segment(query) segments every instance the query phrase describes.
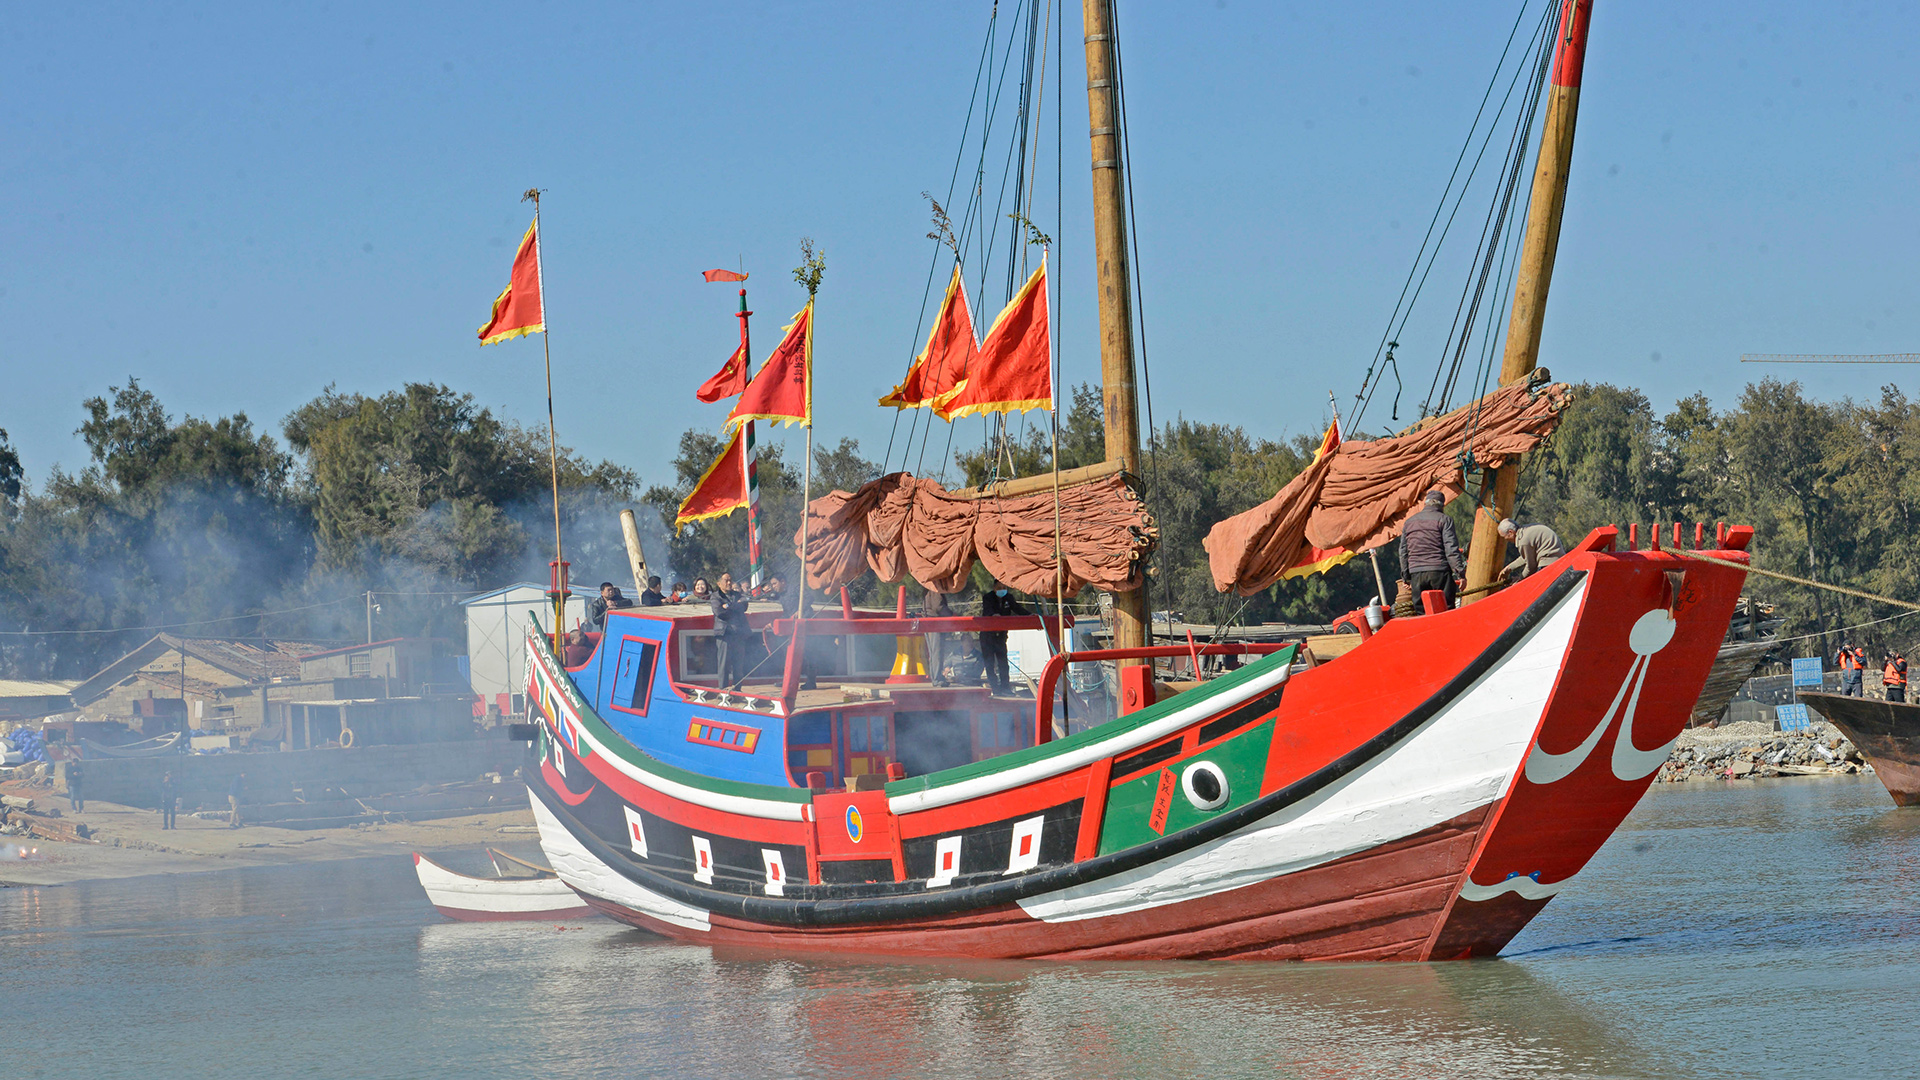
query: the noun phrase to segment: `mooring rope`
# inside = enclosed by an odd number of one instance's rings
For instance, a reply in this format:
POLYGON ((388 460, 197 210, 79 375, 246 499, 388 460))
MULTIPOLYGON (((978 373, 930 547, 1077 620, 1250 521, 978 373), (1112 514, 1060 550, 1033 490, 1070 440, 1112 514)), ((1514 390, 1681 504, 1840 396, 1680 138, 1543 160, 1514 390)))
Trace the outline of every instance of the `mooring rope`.
POLYGON ((1747 564, 1680 549, 1671 549, 1673 553, 1697 560, 1739 568, 1751 574, 1756 574, 1808 587, 1830 591, 1920 612, 1920 604, 1878 595, 1850 588, 1754 567, 1747 564))

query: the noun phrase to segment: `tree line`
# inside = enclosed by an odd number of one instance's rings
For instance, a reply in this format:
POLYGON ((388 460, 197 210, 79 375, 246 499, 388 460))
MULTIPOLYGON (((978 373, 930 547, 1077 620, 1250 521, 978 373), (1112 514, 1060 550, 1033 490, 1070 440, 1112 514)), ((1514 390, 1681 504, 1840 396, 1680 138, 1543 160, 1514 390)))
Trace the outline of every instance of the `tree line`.
MULTIPOLYGON (((0 430, 0 674, 81 679, 162 627, 184 635, 352 642, 364 636, 369 591, 379 637, 429 635, 464 641, 460 597, 520 580, 546 581, 553 516, 545 433, 502 419, 446 385, 414 384, 373 396, 327 389, 283 419, 276 439, 245 416, 177 419, 133 378, 81 403, 79 432, 90 460, 78 474, 55 469, 36 488, 0 430)), ((1920 406, 1889 385, 1874 403, 1812 401, 1796 382, 1755 382, 1724 412, 1697 394, 1660 413, 1637 389, 1583 383, 1553 438, 1523 463, 1517 518, 1550 524, 1569 545, 1604 524, 1723 521, 1754 525, 1756 565, 1900 598, 1916 595, 1913 462, 1920 457, 1920 406)), ((1244 598, 1215 593, 1202 541, 1214 523, 1267 499, 1311 460, 1320 432, 1268 440, 1239 426, 1178 418, 1151 432, 1143 464, 1150 508, 1162 532, 1150 579, 1151 606, 1202 624, 1320 621, 1364 604, 1377 589, 1366 558, 1244 598)), ((666 482, 645 486, 630 467, 562 453, 561 520, 576 578, 626 567, 616 512, 639 506, 650 560, 674 579, 747 569, 743 514, 673 529, 674 510, 724 446, 719 434, 696 428, 683 433, 666 482)), ((1051 469, 1055 443, 1048 419, 1035 412, 952 457, 952 487, 1051 469)), ((802 478, 780 445, 761 445, 758 470, 764 551, 770 568, 793 581, 802 478)), ((1748 591, 1777 608, 1788 635, 1831 632, 1898 613, 1880 605, 1753 577, 1748 591)), ((1105 457, 1099 391, 1081 385, 1059 417, 1059 465, 1070 469, 1105 457)), ((853 490, 882 471, 851 438, 815 448, 814 491, 853 490)), ((1908 623, 1895 619, 1854 632, 1868 648, 1906 647, 1908 623)), ((864 580, 852 590, 857 601, 889 603, 895 584, 864 580)), ((1390 583, 1397 574, 1397 550, 1380 553, 1390 583)))

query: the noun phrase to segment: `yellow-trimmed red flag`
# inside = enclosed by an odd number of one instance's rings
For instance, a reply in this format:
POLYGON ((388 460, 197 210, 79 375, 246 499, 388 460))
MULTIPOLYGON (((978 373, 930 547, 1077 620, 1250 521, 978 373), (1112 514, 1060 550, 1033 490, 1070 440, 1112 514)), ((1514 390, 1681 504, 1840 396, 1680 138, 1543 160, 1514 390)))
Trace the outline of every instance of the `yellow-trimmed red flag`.
POLYGON ((784 337, 747 386, 725 422, 731 428, 753 419, 763 419, 778 423, 811 424, 811 371, 813 304, 811 299, 784 330, 784 337))
POLYGON ((696 392, 697 400, 708 403, 741 394, 748 384, 748 361, 746 345, 738 346, 719 371, 705 382, 696 392))
POLYGON ((725 449, 701 477, 678 510, 675 523, 676 529, 692 522, 725 515, 748 505, 744 466, 744 426, 735 429, 725 449))
POLYGON ((911 366, 903 381, 886 397, 880 399, 879 405, 900 408, 939 407, 958 392, 979 351, 965 291, 961 267, 956 263, 950 284, 933 324, 926 346, 911 366))
POLYGON ((525 234, 516 253, 508 286, 494 301, 491 320, 477 332, 482 346, 533 333, 545 332, 540 266, 537 218, 525 234))
MULTIPOLYGON (((1294 563, 1279 576, 1281 580, 1304 576, 1325 571, 1349 561, 1357 554, 1342 547, 1330 549, 1320 549, 1303 540, 1300 554, 1294 563)), ((1337 416, 1329 427, 1309 466, 1316 464, 1325 456, 1336 451, 1342 443, 1337 416)))
POLYGON ((994 322, 958 390, 943 402, 934 406, 935 413, 946 420, 968 415, 1053 408, 1049 315, 1046 258, 1043 253, 1042 263, 994 322))

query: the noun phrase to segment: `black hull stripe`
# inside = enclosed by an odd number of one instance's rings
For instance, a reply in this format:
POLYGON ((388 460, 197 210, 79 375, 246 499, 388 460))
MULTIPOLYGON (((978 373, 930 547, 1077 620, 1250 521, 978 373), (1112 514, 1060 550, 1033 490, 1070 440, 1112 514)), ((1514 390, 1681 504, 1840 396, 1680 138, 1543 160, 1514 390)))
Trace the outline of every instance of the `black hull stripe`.
POLYGON ((879 897, 793 900, 712 890, 675 879, 633 863, 584 827, 539 783, 532 788, 570 833, 595 857, 642 888, 713 913, 766 924, 797 927, 837 927, 894 923, 942 917, 1009 905, 1029 897, 1081 885, 1141 867, 1227 835, 1313 795, 1392 749, 1461 695, 1519 644, 1586 575, 1586 571, 1566 570, 1484 650, 1443 687, 1402 718, 1320 770, 1281 789, 1176 834, 1113 853, 1012 878, 970 886, 879 897))

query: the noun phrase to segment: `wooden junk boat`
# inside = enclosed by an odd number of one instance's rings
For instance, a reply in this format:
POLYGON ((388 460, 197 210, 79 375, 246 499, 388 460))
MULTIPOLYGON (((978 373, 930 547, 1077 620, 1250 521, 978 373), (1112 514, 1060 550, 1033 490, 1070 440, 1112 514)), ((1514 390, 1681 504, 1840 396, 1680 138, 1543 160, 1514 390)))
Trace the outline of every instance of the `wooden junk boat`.
POLYGON ((1796 697, 1837 727, 1873 767, 1876 774, 1898 807, 1920 805, 1920 705, 1901 703, 1830 693, 1799 691, 1796 697))
MULTIPOLYGON (((792 669, 778 688, 728 695, 683 680, 680 660, 711 617, 670 608, 617 611, 587 662, 564 670, 541 635, 529 636, 530 692, 544 720, 532 800, 543 848, 560 877, 601 913, 674 938, 740 945, 982 957, 1432 959, 1493 955, 1574 877, 1637 802, 1680 732, 1723 638, 1745 574, 1665 550, 1619 551, 1615 529, 1598 529, 1553 566, 1482 602, 1424 617, 1395 619, 1336 661, 1302 669, 1292 645, 1166 700, 1064 738, 1053 738, 1054 690, 1062 660, 1115 659, 1098 651, 1054 657, 1034 701, 966 690, 829 680, 806 692, 792 669)), ((751 620, 772 635, 896 635, 1001 629, 1036 619, 786 618, 769 610, 751 620)), ((1742 562, 1750 530, 1733 528, 1713 556, 1742 562)))
MULTIPOLYGON (((1501 549, 1492 524, 1513 511, 1515 460, 1549 433, 1569 395, 1533 363, 1562 203, 1590 0, 1563 0, 1539 40, 1554 66, 1499 389, 1391 439, 1341 442, 1333 429, 1312 463, 1267 503, 1216 527, 1207 544, 1218 588, 1256 593, 1292 569, 1322 567, 1391 542, 1430 486, 1475 497, 1481 512, 1466 574, 1475 602, 1448 610, 1439 591, 1422 594, 1428 615, 1385 619, 1377 604, 1343 619, 1360 643, 1325 663, 1293 644, 1267 647, 1230 672, 1162 697, 1141 659, 1229 652, 1229 646, 1149 646, 1142 589, 1152 526, 1126 498, 1140 469, 1110 2, 1085 4, 1108 472, 1074 488, 1065 513, 1034 488, 980 511, 924 479, 898 474, 811 503, 798 544, 811 589, 838 589, 869 566, 886 582, 910 573, 935 593, 960 591, 972 560, 1029 595, 1056 596, 1092 584, 1113 594, 1113 649, 1054 654, 1028 697, 902 681, 860 654, 911 655, 913 638, 1052 626, 1037 616, 964 617, 842 610, 803 617, 765 604, 747 616, 783 670, 729 693, 703 675, 713 615, 692 606, 616 609, 564 667, 546 636, 528 636, 528 701, 540 728, 528 776, 542 847, 559 877, 600 913, 684 941, 808 950, 977 957, 1134 958, 1446 959, 1493 955, 1578 874, 1645 792, 1697 701, 1743 586, 1748 527, 1661 536, 1602 527, 1520 583, 1490 593, 1501 549), (1068 662, 1109 661, 1119 684, 1117 716, 1076 730, 1086 712, 1058 684, 1068 662), (816 648, 841 660, 802 670, 816 648)), ((894 396, 903 400, 942 342, 973 340, 941 329, 965 301, 957 268, 927 349, 894 396)))
POLYGON ((416 851, 412 855, 418 878, 431 904, 444 916, 459 921, 505 921, 563 919, 587 916, 593 913, 552 870, 490 848, 486 850, 496 872, 491 878, 464 874, 447 867, 416 851))

